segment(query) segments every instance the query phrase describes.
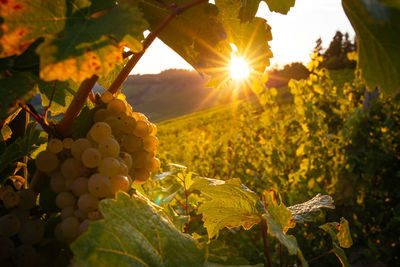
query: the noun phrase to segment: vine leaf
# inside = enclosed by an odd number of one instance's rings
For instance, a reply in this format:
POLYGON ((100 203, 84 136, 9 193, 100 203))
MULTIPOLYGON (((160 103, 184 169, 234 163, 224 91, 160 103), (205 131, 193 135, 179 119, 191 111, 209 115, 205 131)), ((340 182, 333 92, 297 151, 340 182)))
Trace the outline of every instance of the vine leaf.
POLYGON ((205 255, 204 251, 198 248, 191 237, 178 231, 170 221, 165 217, 161 216, 156 206, 143 197, 135 195, 131 198, 126 193, 118 192, 116 200, 107 199, 100 202, 100 209, 105 219, 91 224, 88 231, 72 244, 72 250, 77 260, 85 265, 92 266, 202 266, 205 260, 205 255))
POLYGON ((122 63, 115 66, 112 71, 109 72, 105 77, 98 79, 97 83, 101 86, 102 86, 107 90, 111 85, 119 74, 125 65, 129 60, 129 58, 125 58, 122 63))
POLYGON ((293 255, 297 254, 302 263, 303 266, 308 266, 308 264, 304 258, 299 246, 295 237, 287 234, 288 230, 295 227, 296 223, 294 222, 292 214, 290 210, 285 206, 281 200, 280 194, 271 189, 271 190, 263 192, 263 204, 259 203, 259 209, 263 212, 262 217, 266 220, 268 227, 268 233, 278 239, 280 243, 284 245, 288 250, 289 254, 293 255))
POLYGON ((344 10, 352 24, 357 34, 358 52, 359 56, 358 67, 361 71, 362 77, 365 81, 369 90, 372 91, 377 87, 386 94, 393 95, 400 92, 400 34, 400 9, 393 4, 393 1, 372 1, 350 0, 342 0, 344 10), (383 5, 387 2, 388 6, 383 5))
MULTIPOLYGON (((259 5, 262 0, 241 0, 241 7, 239 15, 239 18, 243 21, 241 22, 250 21, 255 17, 259 7, 259 5)), ((271 12, 278 12, 282 14, 286 14, 289 12, 290 8, 294 6, 295 4, 295 0, 264 0, 267 4, 271 12)))
POLYGON ((210 199, 199 206, 198 210, 203 216, 204 225, 206 228, 210 239, 218 234, 218 231, 226 227, 231 228, 241 226, 247 230, 259 222, 261 218, 256 206, 259 197, 252 191, 243 185, 241 183, 240 179, 232 179, 225 181, 218 180, 200 177, 197 177, 189 190, 197 190, 210 199))
POLYGON ((335 207, 333 203, 334 202, 332 197, 328 195, 324 195, 318 194, 316 196, 309 200, 303 203, 298 204, 291 206, 288 207, 288 210, 292 213, 294 221, 294 222, 299 223, 304 223, 310 221, 312 221, 315 216, 319 213, 321 208, 327 208, 334 209, 335 207))
POLYGON ((348 222, 345 218, 341 218, 340 223, 334 222, 327 223, 319 227, 327 232, 331 236, 333 247, 333 251, 340 261, 344 267, 348 267, 349 266, 347 258, 345 253, 341 247, 346 248, 351 247, 353 243, 350 232, 348 222))
POLYGON ((78 83, 95 74, 104 78, 115 66, 122 63, 122 52, 125 45, 135 52, 139 51, 143 48, 140 42, 143 38, 143 32, 147 27, 147 23, 142 17, 140 10, 132 4, 123 4, 115 5, 115 1, 109 0, 92 1, 62 0, 49 1, 45 3, 40 0, 23 1, 19 0, 9 0, 2 8, 0 15, 4 21, 1 28, 4 33, 0 38, 0 57, 4 57, 22 53, 30 44, 40 37, 44 37, 44 41, 37 47, 36 51, 40 57, 40 77, 46 81, 58 80, 63 81, 70 79, 78 83))

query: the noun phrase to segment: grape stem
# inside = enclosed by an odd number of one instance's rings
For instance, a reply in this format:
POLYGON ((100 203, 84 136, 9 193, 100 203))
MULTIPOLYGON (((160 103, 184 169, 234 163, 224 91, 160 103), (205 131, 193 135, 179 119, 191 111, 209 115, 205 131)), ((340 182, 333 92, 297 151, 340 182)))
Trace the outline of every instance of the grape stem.
POLYGON ((54 129, 48 125, 42 116, 30 105, 24 106, 26 105, 19 104, 20 107, 26 112, 30 115, 40 124, 44 131, 48 133, 49 134, 54 134, 54 129))
POLYGON ((267 238, 267 224, 265 219, 263 217, 261 220, 261 227, 263 243, 264 252, 265 260, 265 266, 272 267, 271 262, 271 261, 268 249, 267 238))
POLYGON ((67 137, 72 135, 72 126, 75 119, 79 113, 90 93, 92 89, 99 77, 97 75, 93 75, 92 77, 83 81, 69 106, 60 122, 56 126, 56 132, 58 136, 67 137))
POLYGON ((207 0, 195 0, 186 4, 179 6, 173 5, 175 4, 170 4, 166 5, 165 1, 159 0, 163 5, 170 9, 169 15, 147 36, 143 42, 143 47, 141 51, 136 53, 133 52, 128 52, 124 53, 124 57, 128 56, 132 53, 133 55, 121 71, 109 88, 108 91, 114 94, 116 93, 128 76, 129 74, 136 65, 141 58, 145 52, 155 39, 160 32, 177 16, 186 10, 199 4, 204 3, 209 1, 207 0))

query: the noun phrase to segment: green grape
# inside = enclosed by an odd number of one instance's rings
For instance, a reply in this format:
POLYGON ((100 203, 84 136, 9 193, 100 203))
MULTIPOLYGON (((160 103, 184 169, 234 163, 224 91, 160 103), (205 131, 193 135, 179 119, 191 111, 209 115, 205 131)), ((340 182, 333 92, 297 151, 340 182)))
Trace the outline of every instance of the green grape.
POLYGON ((93 168, 97 167, 100 163, 102 158, 99 150, 95 148, 87 148, 82 154, 82 155, 81 159, 85 167, 86 166, 88 168, 93 168))
POLYGON ((25 244, 21 245, 15 249, 12 258, 12 260, 15 265, 15 266, 22 267, 38 266, 42 266, 43 264, 39 255, 36 251, 35 248, 30 245, 26 245, 25 244))
POLYGON ((65 242, 65 243, 69 241, 63 236, 63 232, 62 232, 60 227, 61 225, 61 223, 59 223, 59 225, 58 223, 54 229, 54 235, 58 241, 59 240, 61 242, 65 242))
POLYGON ((37 243, 43 239, 45 228, 44 222, 39 219, 35 219, 37 220, 29 220, 23 224, 22 225, 18 235, 19 240, 24 244, 32 245, 37 243))
POLYGON ((132 164, 132 168, 144 168, 146 164, 146 163, 150 157, 150 155, 148 152, 141 150, 132 154, 132 160, 133 160, 132 164))
POLYGON ((79 232, 79 228, 80 224, 78 219, 75 217, 66 217, 60 224, 60 231, 61 231, 63 236, 67 239, 72 240, 78 236, 79 232))
POLYGON ((111 128, 107 123, 103 122, 96 122, 91 128, 88 133, 93 140, 98 143, 102 141, 105 138, 111 137, 112 136, 112 132, 111 128))
POLYGON ((103 121, 106 123, 111 127, 112 133, 114 136, 119 134, 121 131, 121 123, 119 119, 113 116, 109 116, 103 121))
POLYGON ((94 115, 93 120, 95 122, 99 122, 103 121, 107 118, 112 115, 107 109, 100 109, 96 111, 94 115))
POLYGON ((58 193, 65 191, 66 191, 65 179, 61 172, 53 173, 50 179, 50 188, 51 188, 53 192, 58 193))
POLYGON ((103 157, 118 157, 120 151, 120 147, 118 142, 113 138, 104 138, 99 144, 99 148, 100 152, 103 157))
POLYGON ((63 143, 60 139, 54 138, 48 142, 47 150, 51 152, 52 153, 56 154, 62 151, 64 147, 63 143))
POLYGON ((61 209, 62 209, 69 206, 74 206, 76 202, 76 198, 74 197, 72 193, 68 192, 62 192, 58 194, 56 198, 56 205, 61 209))
POLYGON ((122 159, 118 159, 120 160, 120 167, 119 174, 124 175, 128 175, 129 172, 128 168, 125 163, 122 159))
POLYGON ((149 171, 150 172, 154 172, 159 170, 160 166, 160 160, 158 158, 152 157, 153 158, 149 158, 145 165, 145 169, 149 171))
POLYGON ((149 179, 150 175, 149 171, 143 168, 136 168, 138 169, 134 169, 132 173, 131 171, 131 175, 133 179, 133 181, 134 183, 139 185, 143 184, 149 179))
POLYGON ((22 223, 28 220, 30 215, 30 210, 23 209, 17 208, 15 208, 9 213, 17 217, 20 222, 21 223, 22 223))
POLYGON ((81 138, 74 141, 71 147, 71 152, 74 158, 78 160, 80 160, 83 152, 92 146, 89 140, 85 138, 81 138))
POLYGON ((0 236, 0 261, 1 261, 5 260, 11 257, 13 253, 15 248, 14 246, 14 242, 9 238, 4 236, 0 236))
POLYGON ((71 191, 72 185, 72 184, 74 181, 74 179, 66 179, 65 181, 65 185, 66 191, 71 191))
POLYGON ((114 97, 113 94, 108 91, 105 91, 105 92, 101 94, 101 98, 102 102, 107 104, 108 103, 112 101, 114 97))
POLYGON ((159 144, 158 139, 157 137, 153 136, 146 136, 143 140, 143 148, 148 152, 153 152, 157 150, 159 144))
POLYGON ((110 177, 119 173, 120 169, 120 162, 116 159, 111 157, 108 157, 104 158, 98 168, 98 171, 102 174, 108 177, 110 177))
POLYGON ((70 217, 74 216, 74 212, 75 210, 74 206, 68 206, 64 208, 63 208, 61 212, 61 218, 64 219, 68 217, 70 217))
POLYGON ((122 143, 123 147, 129 152, 132 153, 140 150, 142 146, 142 139, 134 135, 125 135, 123 138, 122 143))
POLYGON ((149 124, 148 122, 143 120, 139 120, 136 125, 135 130, 134 128, 133 134, 137 136, 138 137, 143 138, 149 135, 149 124))
POLYGON ((121 131, 128 134, 132 134, 136 126, 136 121, 133 117, 125 115, 123 116, 122 116, 120 120, 121 124, 121 131))
POLYGON ((102 198, 108 196, 110 193, 110 183, 109 179, 105 176, 99 173, 96 173, 91 176, 88 181, 88 189, 90 193, 94 196, 98 198, 102 198))
POLYGON ((41 151, 37 156, 35 161, 36 165, 36 166, 39 170, 44 172, 49 173, 55 170, 58 166, 59 162, 57 156, 49 151, 41 151))
POLYGON ((4 236, 9 237, 16 235, 19 231, 20 229, 21 223, 18 218, 18 217, 12 214, 8 214, 1 217, 0 218, 0 236, 4 236))
POLYGON ((74 216, 78 218, 79 220, 83 220, 87 219, 87 213, 86 213, 82 211, 78 208, 79 209, 75 209, 74 214, 74 216))
POLYGON ((88 230, 89 225, 91 221, 90 219, 86 219, 82 222, 81 223, 79 229, 79 233, 82 234, 88 230))
POLYGON ((22 209, 29 210, 35 206, 36 202, 36 194, 30 189, 23 189, 17 192, 20 198, 20 200, 18 206, 18 208, 22 209))
POLYGON ((85 177, 80 177, 78 178, 72 182, 71 186, 71 190, 74 194, 74 195, 78 197, 86 193, 88 193, 88 179, 85 177))
POLYGON ((15 207, 19 204, 20 200, 20 195, 16 192, 12 191, 8 191, 10 192, 6 192, 3 196, 3 200, 2 198, 3 204, 7 209, 15 207))
POLYGON ((130 188, 130 183, 128 178, 124 175, 115 175, 110 178, 110 182, 111 184, 110 189, 112 194, 115 195, 116 192, 121 191, 127 192, 130 188))
POLYGON ((77 178, 80 174, 80 169, 82 165, 82 164, 78 159, 74 158, 67 158, 61 165, 61 172, 63 176, 67 179, 73 179, 77 178))
POLYGON ((130 154, 125 152, 121 152, 119 156, 123 160, 126 165, 129 171, 131 169, 132 165, 132 158, 130 154))
POLYGON ((2 200, 4 195, 8 192, 14 192, 14 190, 11 185, 0 185, 0 200, 2 200))
POLYGON ((72 145, 74 142, 75 141, 71 138, 64 138, 62 142, 63 142, 63 147, 66 149, 71 149, 72 145))
POLYGON ((149 123, 149 129, 150 127, 149 134, 151 136, 155 136, 157 133, 157 128, 155 124, 151 123, 149 123))
POLYGON ((115 98, 107 104, 107 110, 111 112, 112 114, 117 115, 121 113, 125 113, 126 109, 126 105, 124 101, 120 99, 116 98, 115 98))
POLYGON ((78 206, 79 210, 85 213, 96 210, 98 206, 99 200, 91 194, 87 193, 80 196, 78 200, 78 206))

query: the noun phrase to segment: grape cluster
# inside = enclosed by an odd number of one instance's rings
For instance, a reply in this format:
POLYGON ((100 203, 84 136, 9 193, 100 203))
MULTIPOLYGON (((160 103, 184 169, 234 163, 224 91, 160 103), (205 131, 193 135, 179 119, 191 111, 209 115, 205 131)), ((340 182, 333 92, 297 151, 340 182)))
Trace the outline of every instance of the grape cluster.
POLYGON ((15 192, 13 187, 9 185, 0 186, 0 245, 0 266, 12 265, 19 266, 39 266, 41 259, 34 246, 42 240, 45 232, 45 224, 38 215, 34 215, 31 211, 36 207, 36 195, 31 189, 22 189, 15 192))
POLYGON ((117 191, 129 192, 132 183, 143 184, 150 176, 151 172, 158 171, 161 162, 155 157, 159 141, 155 135, 157 130, 155 125, 149 122, 143 114, 133 112, 131 106, 127 104, 122 94, 117 97, 106 91, 101 97, 102 104, 94 114, 93 123, 85 138, 74 140, 68 137, 62 140, 54 138, 50 140, 46 150, 39 153, 36 159, 36 167, 50 176, 50 188, 57 194, 55 202, 57 206, 61 211, 61 222, 55 229, 55 235, 60 241, 71 242, 82 233, 86 231, 90 222, 103 218, 97 206, 100 200, 106 198, 114 198, 117 191))

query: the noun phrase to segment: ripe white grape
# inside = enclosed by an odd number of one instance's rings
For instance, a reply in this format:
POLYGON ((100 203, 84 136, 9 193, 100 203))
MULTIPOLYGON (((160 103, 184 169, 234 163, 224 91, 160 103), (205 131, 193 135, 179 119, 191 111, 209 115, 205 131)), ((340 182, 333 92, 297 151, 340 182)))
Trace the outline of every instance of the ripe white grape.
POLYGON ((85 138, 81 138, 74 141, 71 146, 71 152, 75 159, 80 160, 83 152, 84 151, 92 146, 89 140, 85 138))
POLYGON ((56 205, 61 209, 62 209, 69 206, 74 206, 76 202, 76 198, 74 197, 72 193, 68 192, 62 192, 58 194, 56 198, 56 205))
POLYGON ((89 131, 89 134, 90 136, 94 141, 98 143, 102 141, 105 138, 111 137, 112 136, 112 132, 111 128, 107 123, 103 122, 98 122, 94 124, 89 131))
POLYGON ((55 154, 56 154, 62 151, 64 147, 63 143, 64 142, 59 139, 55 138, 52 138, 48 143, 47 150, 55 154))
POLYGON ((4 195, 8 192, 11 192, 9 191, 13 192, 14 190, 11 185, 0 185, 0 200, 2 200, 4 195))
POLYGON ((17 208, 15 208, 9 213, 17 217, 21 224, 22 223, 23 223, 29 219, 30 214, 30 210, 23 209, 17 208))
POLYGON ((74 216, 74 212, 75 210, 74 206, 68 206, 64 208, 63 208, 61 212, 61 218, 64 219, 68 217, 70 217, 74 216))
POLYGON ((96 111, 94 115, 93 120, 95 122, 99 122, 103 121, 108 117, 112 115, 107 109, 100 109, 96 111))
POLYGON ((126 165, 129 171, 131 169, 132 165, 132 158, 130 154, 125 152, 121 152, 120 154, 120 158, 123 160, 126 165))
POLYGON ((118 142, 113 138, 105 138, 100 142, 99 147, 99 149, 103 157, 118 157, 120 151, 120 147, 118 142))
POLYGON ((44 172, 49 173, 55 170, 58 166, 59 162, 57 157, 56 154, 50 152, 50 151, 44 150, 46 151, 41 151, 37 156, 35 161, 36 165, 36 166, 39 170, 44 172))
POLYGON ((81 159, 84 165, 89 168, 94 168, 98 166, 100 164, 101 160, 101 154, 99 150, 95 148, 87 148, 82 154, 82 155, 81 159))
POLYGON ((17 192, 20 198, 20 200, 18 206, 18 208, 22 209, 29 210, 35 206, 36 202, 36 194, 30 189, 24 189, 17 192))
POLYGON ((82 211, 78 208, 76 210, 75 208, 74 215, 74 216, 78 218, 79 220, 83 220, 87 219, 87 213, 86 213, 82 211))
POLYGON ((0 236, 4 236, 9 237, 13 236, 18 233, 20 229, 21 223, 18 218, 18 217, 12 214, 8 214, 1 217, 0 218, 0 236))
POLYGON ((71 186, 71 190, 74 194, 74 195, 78 197, 86 193, 88 193, 88 179, 85 177, 80 177, 78 178, 72 182, 71 186))
POLYGON ((103 121, 106 123, 111 127, 112 133, 114 136, 119 134, 121 131, 121 123, 119 119, 113 116, 109 116, 103 121))
POLYGON ((150 157, 149 153, 145 151, 141 150, 140 151, 134 152, 132 155, 132 161, 133 159, 132 166, 134 168, 144 168, 144 167, 146 163, 150 157))
POLYGON ((35 248, 30 245, 27 245, 23 244, 16 248, 12 256, 12 260, 14 264, 14 266, 24 267, 35 266, 42 266, 43 264, 40 257, 36 251, 35 248))
POLYGON ((113 97, 112 93, 108 92, 110 91, 106 91, 101 94, 101 99, 103 103, 108 103, 112 101, 114 97, 113 97))
POLYGON ((150 175, 149 171, 143 168, 136 168, 138 169, 134 169, 132 173, 131 171, 131 175, 134 180, 133 181, 134 183, 139 185, 143 184, 149 179, 150 175))
POLYGON ((74 141, 72 138, 64 138, 62 142, 63 142, 63 147, 67 149, 71 149, 72 145, 74 141))
POLYGON ((92 211, 88 213, 88 219, 90 219, 92 221, 98 220, 103 218, 102 214, 97 210, 93 211, 92 211))
POLYGON ((129 172, 128 168, 125 163, 122 159, 118 159, 120 160, 120 167, 119 174, 124 175, 128 175, 129 172))
POLYGON ((120 167, 120 162, 116 159, 111 157, 108 157, 104 158, 98 168, 98 171, 102 174, 108 177, 110 177, 119 173, 120 167))
POLYGON ((81 223, 79 229, 79 233, 81 234, 87 231, 90 223, 91 221, 90 219, 86 219, 82 222, 81 223))
POLYGON ((126 135, 123 137, 122 144, 126 150, 127 151, 131 153, 135 152, 141 149, 142 145, 142 139, 134 135, 126 135))
POLYGON ((14 246, 14 242, 9 238, 4 236, 0 236, 0 261, 1 261, 5 260, 11 257, 13 253, 15 248, 14 246))
POLYGON ((154 136, 146 136, 143 140, 143 148, 148 152, 152 152, 157 150, 159 143, 158 138, 154 136))
POLYGON ((157 133, 157 128, 155 124, 151 123, 149 123, 149 129, 150 127, 149 134, 151 136, 155 136, 157 133))
POLYGON ((107 110, 111 112, 112 114, 117 115, 126 111, 126 105, 124 101, 116 98, 117 99, 114 99, 107 104, 107 110))
POLYGON ((78 202, 78 208, 83 212, 88 213, 88 212, 96 210, 98 206, 99 200, 91 194, 87 193, 79 197, 78 202))
POLYGON ((121 131, 128 134, 133 134, 133 132, 136 127, 136 121, 133 117, 125 115, 123 115, 120 120, 121 124, 121 131))
POLYGON ((139 137, 143 138, 149 135, 149 124, 148 122, 143 120, 138 120, 136 126, 133 132, 137 137, 139 137))
POLYGON ((121 191, 127 192, 130 188, 130 182, 126 175, 115 175, 110 178, 111 188, 110 186, 111 192, 114 195, 116 192, 121 191))
POLYGON ((60 229, 62 233, 63 236, 67 239, 73 239, 78 236, 79 232, 79 228, 80 224, 78 219, 75 217, 69 217, 65 219, 60 223, 60 229))
POLYGON ((160 166, 160 160, 158 158, 152 157, 153 158, 149 158, 145 165, 145 169, 149 171, 150 172, 154 172, 159 170, 160 166))
POLYGON ((89 179, 88 184, 88 189, 90 193, 91 194, 96 197, 101 198, 108 196, 110 193, 110 180, 105 176, 99 173, 97 173, 92 175, 89 179))
POLYGON ((20 200, 20 195, 16 192, 12 191, 8 191, 10 192, 6 192, 3 196, 3 200, 2 198, 3 204, 4 206, 9 209, 10 208, 15 207, 19 204, 20 200))
POLYGON ((37 220, 29 220, 22 224, 21 228, 18 234, 18 237, 20 241, 24 244, 32 245, 37 243, 42 240, 43 236, 44 236, 45 226, 43 221, 39 219, 35 219, 37 220))
POLYGON ((80 173, 80 169, 82 165, 82 164, 78 159, 74 158, 67 158, 61 165, 61 172, 63 176, 67 179, 74 179, 78 177, 80 173))
POLYGON ((58 172, 54 174, 53 174, 50 179, 50 188, 51 188, 53 192, 58 193, 65 191, 66 191, 65 180, 64 176, 60 173, 62 172, 58 172))

